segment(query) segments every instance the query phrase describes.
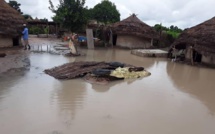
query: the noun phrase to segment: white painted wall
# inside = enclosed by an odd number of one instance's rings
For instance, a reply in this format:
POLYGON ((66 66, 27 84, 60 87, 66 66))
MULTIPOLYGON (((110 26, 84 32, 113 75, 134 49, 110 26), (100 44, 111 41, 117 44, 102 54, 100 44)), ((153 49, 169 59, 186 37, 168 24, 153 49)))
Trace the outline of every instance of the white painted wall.
POLYGON ((121 47, 133 49, 136 48, 149 48, 151 45, 151 39, 147 39, 143 38, 130 35, 118 35, 117 38, 116 46, 120 46, 121 47))

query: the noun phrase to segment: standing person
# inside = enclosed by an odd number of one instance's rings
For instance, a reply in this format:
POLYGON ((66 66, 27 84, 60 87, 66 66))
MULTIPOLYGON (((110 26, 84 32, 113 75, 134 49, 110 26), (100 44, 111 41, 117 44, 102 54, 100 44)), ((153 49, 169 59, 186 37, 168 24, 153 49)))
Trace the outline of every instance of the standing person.
POLYGON ((24 46, 24 50, 28 49, 27 48, 27 46, 30 51, 30 46, 28 40, 28 29, 26 25, 27 24, 23 24, 24 29, 22 33, 23 34, 24 46))

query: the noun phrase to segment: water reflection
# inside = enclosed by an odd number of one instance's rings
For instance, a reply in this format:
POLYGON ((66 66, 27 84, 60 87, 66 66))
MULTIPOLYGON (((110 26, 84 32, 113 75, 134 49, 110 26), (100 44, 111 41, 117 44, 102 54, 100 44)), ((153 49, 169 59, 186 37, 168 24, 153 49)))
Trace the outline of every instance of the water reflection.
POLYGON ((94 49, 96 50, 88 49, 90 50, 85 49, 81 50, 83 51, 81 52, 86 54, 85 56, 81 58, 81 57, 79 58, 78 56, 77 60, 92 61, 104 61, 108 62, 113 60, 114 58, 115 60, 115 49, 111 49, 105 48, 107 49, 101 48, 99 49, 94 49))
POLYGON ((16 77, 12 76, 5 76, 0 79, 1 88, 0 89, 0 95, 2 98, 0 101, 0 106, 7 106, 7 109, 0 111, 0 133, 5 134, 15 133, 26 134, 51 134, 55 133, 74 134, 86 133, 95 134, 118 134, 122 133, 126 134, 135 133, 158 133, 162 134, 173 133, 182 134, 186 133, 193 134, 210 133, 214 132, 214 124, 215 120, 213 115, 208 114, 208 108, 214 113, 214 98, 215 94, 213 88, 214 85, 213 80, 215 76, 214 70, 205 69, 201 69, 184 65, 168 62, 164 59, 138 57, 130 54, 130 51, 113 49, 114 50, 84 50, 88 56, 75 57, 65 57, 57 55, 41 54, 31 54, 31 61, 32 65, 31 70, 24 74, 20 74, 16 77), (100 61, 119 61, 138 66, 143 66, 153 74, 151 76, 141 79, 117 81, 104 86, 100 85, 90 84, 81 79, 68 80, 62 81, 56 79, 43 73, 43 69, 51 68, 69 62, 91 60, 100 61), (204 102, 204 106, 201 102, 204 102))
POLYGON ((113 87, 116 85, 120 85, 119 84, 124 82, 124 80, 119 80, 111 82, 106 85, 90 84, 92 85, 92 89, 97 92, 104 93, 108 91, 113 87))
POLYGON ((64 121, 70 122, 75 118, 76 110, 80 109, 84 106, 84 102, 87 97, 86 84, 84 81, 80 82, 79 78, 78 80, 74 80, 60 81, 60 86, 53 90, 51 98, 52 102, 52 103, 56 103, 60 112, 60 115, 66 120, 64 121))
POLYGON ((70 62, 73 62, 77 59, 74 57, 65 57, 61 55, 52 55, 44 53, 40 54, 39 54, 35 53, 37 54, 32 54, 30 55, 31 63, 32 64, 31 67, 36 67, 40 69, 40 71, 44 71, 46 69, 51 68, 62 65, 63 64, 70 62))
POLYGON ((184 92, 188 93, 192 95, 200 100, 209 108, 211 112, 215 113, 214 97, 215 95, 214 84, 213 80, 215 79, 215 70, 211 69, 202 68, 194 67, 186 65, 178 64, 169 62, 167 65, 167 72, 169 77, 170 77, 177 89, 179 89, 184 92))
POLYGON ((116 48, 101 48, 99 49, 91 50, 85 49, 81 49, 81 53, 86 54, 85 56, 76 57, 75 61, 104 61, 109 62, 116 61, 132 65, 137 66, 141 66, 147 69, 148 68, 152 67, 155 63, 155 62, 166 61, 166 59, 158 58, 148 58, 140 57, 133 55, 131 55, 131 51, 129 50, 124 50, 116 48))
POLYGON ((9 96, 10 94, 11 88, 16 86, 21 80, 22 82, 22 77, 25 77, 27 72, 29 71, 28 68, 23 68, 19 69, 12 69, 4 73, 0 74, 0 111, 5 108, 4 107, 1 103, 3 103, 3 100, 9 96))

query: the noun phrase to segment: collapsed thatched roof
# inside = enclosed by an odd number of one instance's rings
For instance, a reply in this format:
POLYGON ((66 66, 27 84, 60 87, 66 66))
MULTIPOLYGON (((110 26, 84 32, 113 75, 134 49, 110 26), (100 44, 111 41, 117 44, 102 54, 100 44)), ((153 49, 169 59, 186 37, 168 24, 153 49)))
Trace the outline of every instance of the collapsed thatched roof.
POLYGON ((116 69, 118 67, 124 66, 125 64, 125 67, 133 67, 132 65, 128 65, 123 63, 113 62, 104 62, 86 61, 81 61, 79 62, 67 63, 63 65, 56 67, 55 67, 51 69, 47 69, 44 71, 45 73, 50 75, 58 79, 73 79, 78 77, 82 77, 88 73, 90 73, 97 69, 116 69))
POLYGON ((173 46, 180 48, 180 46, 185 45, 187 46, 190 45, 194 46, 194 49, 200 53, 207 56, 208 55, 210 55, 215 56, 215 17, 213 17, 213 18, 198 25, 188 29, 183 32, 179 37, 173 44, 173 46))
POLYGON ((26 23, 23 16, 17 11, 8 5, 4 0, 0 0, 0 34, 12 35, 16 35, 20 34, 20 33, 22 29, 22 24, 26 23))
POLYGON ((115 30, 117 34, 131 35, 135 35, 140 37, 151 38, 158 39, 159 37, 158 33, 151 27, 143 22, 139 19, 138 20, 137 16, 134 14, 129 17, 121 21, 114 24, 113 23, 114 32, 115 30))
POLYGON ((50 69, 45 70, 45 74, 46 73, 58 79, 71 79, 85 75, 85 74, 90 72, 96 69, 101 68, 106 68, 110 67, 107 63, 103 62, 75 62, 73 63, 69 63, 62 65, 61 66, 50 69))

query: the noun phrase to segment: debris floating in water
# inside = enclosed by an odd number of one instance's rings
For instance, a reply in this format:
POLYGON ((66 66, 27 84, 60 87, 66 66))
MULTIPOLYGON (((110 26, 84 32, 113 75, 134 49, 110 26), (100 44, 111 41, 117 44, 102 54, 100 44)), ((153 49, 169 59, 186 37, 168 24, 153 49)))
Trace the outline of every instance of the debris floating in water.
POLYGON ((87 82, 101 84, 106 84, 111 81, 126 79, 131 78, 135 79, 136 78, 145 77, 150 75, 151 74, 142 67, 136 67, 131 65, 127 65, 123 63, 117 62, 85 62, 81 61, 83 62, 77 62, 69 63, 50 69, 45 70, 44 72, 57 79, 71 79, 83 77, 87 82))
POLYGON ((112 72, 110 75, 111 76, 119 78, 123 78, 127 79, 132 78, 138 78, 143 77, 151 75, 150 74, 149 72, 143 70, 139 71, 140 70, 136 71, 135 68, 133 70, 135 71, 131 71, 131 68, 127 67, 122 68, 120 67, 118 68, 117 68, 113 71, 112 72))

